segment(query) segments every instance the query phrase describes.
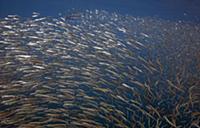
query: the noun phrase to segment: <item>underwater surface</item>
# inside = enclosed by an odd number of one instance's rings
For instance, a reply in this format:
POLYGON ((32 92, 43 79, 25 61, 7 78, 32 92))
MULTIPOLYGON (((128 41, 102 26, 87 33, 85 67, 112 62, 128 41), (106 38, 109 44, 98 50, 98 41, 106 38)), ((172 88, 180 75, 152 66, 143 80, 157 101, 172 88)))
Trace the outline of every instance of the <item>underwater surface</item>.
MULTIPOLYGON (((0 22, 0 128, 112 128, 175 128, 196 128, 200 127, 200 30, 200 25, 197 20, 191 20, 191 17, 198 17, 196 13, 188 18, 180 17, 170 19, 165 14, 165 18, 153 16, 144 16, 142 13, 134 15, 126 13, 122 8, 121 11, 109 10, 97 7, 87 9, 83 8, 79 10, 75 9, 61 14, 51 15, 35 12, 31 9, 20 15, 21 10, 17 7, 12 11, 0 8, 6 12, 0 11, 1 15, 0 22)), ((18 5, 12 4, 12 7, 18 5)), ((126 6, 125 2, 122 6, 126 6)))
POLYGON ((128 14, 128 15, 144 17, 156 17, 161 18, 167 20, 176 20, 174 21, 182 20, 187 21, 200 22, 200 1, 198 0, 58 0, 4 0, 0 0, 0 17, 6 17, 6 16, 11 14, 15 14, 19 15, 23 17, 30 17, 33 12, 38 12, 43 16, 58 16, 59 13, 64 14, 68 12, 70 10, 82 11, 89 10, 103 10, 107 11, 111 13, 118 13, 124 15, 128 14))

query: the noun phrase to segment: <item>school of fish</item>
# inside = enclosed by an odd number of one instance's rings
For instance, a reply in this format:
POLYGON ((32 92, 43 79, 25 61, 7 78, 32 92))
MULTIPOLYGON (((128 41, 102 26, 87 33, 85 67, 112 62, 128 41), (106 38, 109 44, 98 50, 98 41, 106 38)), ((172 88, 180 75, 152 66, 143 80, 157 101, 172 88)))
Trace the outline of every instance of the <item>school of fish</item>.
POLYGON ((0 19, 0 128, 171 128, 200 128, 200 38, 200 24, 194 23, 188 23, 181 21, 171 21, 147 17, 136 17, 98 10, 87 10, 82 12, 74 12, 66 16, 52 17, 45 17, 36 12, 30 17, 21 17, 17 15, 10 15, 0 19))

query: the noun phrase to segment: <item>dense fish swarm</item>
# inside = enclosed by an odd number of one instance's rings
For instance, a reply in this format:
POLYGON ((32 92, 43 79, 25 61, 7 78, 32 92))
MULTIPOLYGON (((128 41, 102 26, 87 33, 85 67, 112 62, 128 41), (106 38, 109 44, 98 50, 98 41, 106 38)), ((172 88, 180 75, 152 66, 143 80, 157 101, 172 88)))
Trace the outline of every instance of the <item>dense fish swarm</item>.
POLYGON ((141 18, 130 16, 123 16, 118 14, 95 10, 78 13, 73 13, 64 17, 42 17, 37 13, 33 13, 32 17, 25 18, 15 15, 8 15, 7 17, 0 19, 0 128, 7 128, 94 128, 109 127, 114 128, 137 128, 142 127, 153 128, 186 127, 199 128, 200 116, 200 24, 167 21, 159 19, 149 18, 141 18))

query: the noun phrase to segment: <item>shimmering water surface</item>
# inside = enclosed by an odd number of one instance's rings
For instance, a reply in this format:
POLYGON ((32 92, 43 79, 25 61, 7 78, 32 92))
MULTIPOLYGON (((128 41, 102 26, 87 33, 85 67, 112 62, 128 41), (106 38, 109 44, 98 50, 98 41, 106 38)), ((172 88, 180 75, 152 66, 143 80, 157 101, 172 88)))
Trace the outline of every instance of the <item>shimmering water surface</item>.
POLYGON ((152 18, 126 16, 115 13, 111 13, 101 10, 85 11, 73 13, 64 16, 54 17, 44 17, 34 11, 32 17, 25 18, 17 15, 10 15, 0 19, 0 127, 5 128, 63 128, 85 128, 108 127, 114 128, 145 127, 159 127, 163 128, 176 127, 199 127, 200 113, 200 50, 200 25, 196 23, 189 23, 181 21, 170 21, 152 18))

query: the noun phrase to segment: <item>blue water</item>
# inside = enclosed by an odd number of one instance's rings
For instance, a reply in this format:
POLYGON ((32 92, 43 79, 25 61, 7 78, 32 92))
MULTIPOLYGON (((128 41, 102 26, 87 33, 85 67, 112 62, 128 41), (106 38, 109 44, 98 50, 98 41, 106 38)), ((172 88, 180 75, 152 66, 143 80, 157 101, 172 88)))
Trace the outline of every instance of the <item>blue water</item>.
POLYGON ((58 0, 5 0, 1 0, 0 3, 0 17, 4 17, 8 15, 9 14, 17 14, 21 16, 29 17, 32 13, 33 11, 38 12, 45 16, 58 16, 59 13, 65 14, 68 11, 73 9, 76 10, 85 10, 87 9, 92 10, 96 9, 101 10, 105 10, 111 12, 116 12, 121 14, 125 14, 144 17, 145 16, 156 17, 169 20, 180 20, 196 22, 200 22, 200 0, 58 0))

